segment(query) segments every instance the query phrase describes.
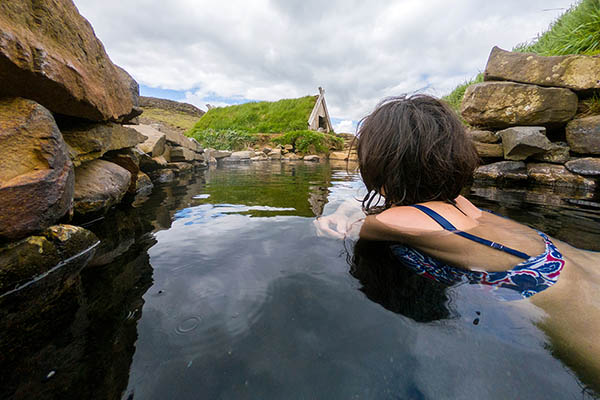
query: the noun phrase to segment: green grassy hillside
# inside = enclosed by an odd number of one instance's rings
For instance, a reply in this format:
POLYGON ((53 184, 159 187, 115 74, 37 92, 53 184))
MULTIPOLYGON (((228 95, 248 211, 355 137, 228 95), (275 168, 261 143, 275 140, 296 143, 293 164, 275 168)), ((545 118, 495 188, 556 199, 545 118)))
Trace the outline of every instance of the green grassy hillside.
MULTIPOLYGON (((600 0, 582 0, 573 6, 552 23, 549 28, 531 43, 524 43, 516 46, 512 51, 528 52, 546 56, 577 54, 586 54, 591 55, 600 54, 600 0)), ((467 86, 483 81, 483 76, 480 72, 477 77, 458 86, 448 95, 441 98, 458 111, 467 86)))

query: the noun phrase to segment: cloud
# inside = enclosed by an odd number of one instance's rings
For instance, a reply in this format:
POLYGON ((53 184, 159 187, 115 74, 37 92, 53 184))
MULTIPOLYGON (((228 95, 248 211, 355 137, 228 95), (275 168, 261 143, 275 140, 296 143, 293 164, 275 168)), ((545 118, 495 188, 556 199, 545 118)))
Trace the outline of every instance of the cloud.
POLYGON ((341 120, 340 122, 334 125, 334 131, 338 133, 354 133, 356 129, 356 124, 351 120, 341 120))
POLYGON ((475 0, 437 1, 410 0, 370 2, 354 0, 254 0, 203 1, 193 0, 129 0, 126 4, 121 0, 74 0, 82 14, 89 19, 113 60, 126 69, 144 86, 181 91, 189 101, 202 105, 217 97, 215 104, 253 100, 272 100, 315 94, 319 85, 325 87, 331 116, 338 119, 356 121, 369 112, 381 98, 406 92, 422 91, 440 96, 483 69, 491 47, 497 45, 509 49, 521 42, 531 40, 560 14, 560 10, 544 10, 569 7, 571 0, 545 0, 489 2, 475 0))

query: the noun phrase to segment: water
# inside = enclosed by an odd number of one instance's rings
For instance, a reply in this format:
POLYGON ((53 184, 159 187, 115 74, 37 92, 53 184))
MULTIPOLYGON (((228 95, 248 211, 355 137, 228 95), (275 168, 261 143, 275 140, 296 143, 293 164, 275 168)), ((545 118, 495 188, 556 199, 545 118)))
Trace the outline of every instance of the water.
MULTIPOLYGON (((340 166, 304 163, 259 163, 212 168, 190 179, 159 187, 148 201, 134 210, 118 210, 110 217, 89 226, 103 241, 90 266, 36 286, 1 303, 0 348, 0 394, 2 398, 288 399, 593 398, 572 371, 552 355, 545 336, 531 321, 532 309, 511 303, 500 303, 467 286, 449 289, 411 287, 402 280, 394 291, 363 270, 349 267, 353 243, 315 236, 314 216, 333 212, 342 201, 361 195, 362 186, 357 175, 340 166), (411 290, 421 295, 406 296, 411 290)), ((600 212, 593 207, 594 199, 585 194, 475 187, 465 192, 479 206, 490 208, 583 248, 600 250, 600 212)))

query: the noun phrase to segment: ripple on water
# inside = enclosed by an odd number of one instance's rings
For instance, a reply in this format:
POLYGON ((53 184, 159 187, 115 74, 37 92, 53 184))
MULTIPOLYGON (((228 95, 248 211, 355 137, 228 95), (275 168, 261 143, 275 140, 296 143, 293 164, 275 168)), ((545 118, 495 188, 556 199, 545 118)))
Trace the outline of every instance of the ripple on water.
POLYGON ((189 333, 193 331, 199 326, 201 322, 201 318, 198 316, 192 316, 185 319, 179 323, 175 330, 177 334, 183 335, 189 333))

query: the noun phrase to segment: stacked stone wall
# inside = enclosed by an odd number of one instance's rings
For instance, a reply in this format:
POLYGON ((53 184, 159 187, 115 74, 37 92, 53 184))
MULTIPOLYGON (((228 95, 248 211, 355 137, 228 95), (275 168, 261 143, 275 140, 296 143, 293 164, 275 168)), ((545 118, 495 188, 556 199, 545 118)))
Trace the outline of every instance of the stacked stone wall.
POLYGON ((526 53, 509 52, 494 46, 488 60, 484 74, 484 82, 467 87, 461 108, 462 117, 470 126, 468 132, 485 164, 475 171, 475 179, 506 183, 517 182, 587 190, 597 189, 600 176, 600 115, 581 114, 581 102, 600 92, 600 57, 579 55, 547 57, 526 53))

